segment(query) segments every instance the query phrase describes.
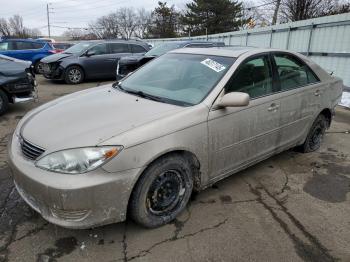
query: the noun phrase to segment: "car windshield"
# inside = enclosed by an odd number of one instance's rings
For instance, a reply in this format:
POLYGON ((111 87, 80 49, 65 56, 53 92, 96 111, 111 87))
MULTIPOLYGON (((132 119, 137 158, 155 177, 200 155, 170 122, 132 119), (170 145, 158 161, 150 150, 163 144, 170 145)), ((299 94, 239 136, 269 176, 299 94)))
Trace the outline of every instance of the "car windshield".
POLYGON ((172 42, 163 44, 160 45, 155 47, 149 51, 144 55, 149 56, 159 56, 164 54, 167 53, 167 52, 181 47, 181 44, 179 42, 175 42, 171 43, 172 42))
POLYGON ((202 101, 225 74, 232 64, 234 63, 235 59, 230 57, 213 56, 193 54, 167 54, 150 62, 131 75, 117 85, 121 90, 148 98, 163 102, 186 106, 198 104, 202 101))
POLYGON ((91 42, 84 42, 76 44, 69 48, 64 51, 64 53, 73 54, 79 54, 86 50, 90 47, 96 44, 97 43, 91 42))

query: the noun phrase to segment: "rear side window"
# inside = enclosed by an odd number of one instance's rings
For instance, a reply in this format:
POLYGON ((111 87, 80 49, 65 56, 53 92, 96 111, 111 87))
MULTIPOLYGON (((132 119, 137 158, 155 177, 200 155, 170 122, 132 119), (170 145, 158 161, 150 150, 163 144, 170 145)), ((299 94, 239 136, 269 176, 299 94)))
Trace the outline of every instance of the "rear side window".
POLYGON ((0 51, 5 51, 9 50, 9 43, 7 42, 3 42, 1 43, 0 44, 0 51))
POLYGON ((297 58, 291 55, 287 54, 275 54, 274 57, 281 85, 281 90, 283 91, 293 89, 310 84, 314 83, 319 82, 319 80, 309 67, 303 62, 297 58))
POLYGON ((19 50, 24 50, 35 49, 34 46, 34 44, 30 42, 26 42, 18 41, 16 43, 16 49, 19 50))
POLYGON ((110 53, 129 53, 129 49, 127 44, 117 43, 111 43, 109 44, 110 48, 110 53))
POLYGON ((268 95, 274 93, 272 82, 272 72, 269 60, 267 56, 263 54, 263 56, 256 57, 249 60, 243 62, 238 68, 231 79, 229 81, 225 88, 226 93, 235 92, 243 92, 249 94, 251 98, 255 98, 268 95))
POLYGON ((131 45, 130 44, 132 53, 142 53, 147 52, 147 50, 141 46, 140 45, 136 45, 132 44, 131 45))

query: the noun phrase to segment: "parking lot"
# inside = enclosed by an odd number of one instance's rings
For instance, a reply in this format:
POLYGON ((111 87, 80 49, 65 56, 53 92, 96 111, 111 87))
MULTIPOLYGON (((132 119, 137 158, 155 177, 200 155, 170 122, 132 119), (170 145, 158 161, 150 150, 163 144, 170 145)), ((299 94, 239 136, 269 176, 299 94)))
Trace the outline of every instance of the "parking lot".
POLYGON ((188 208, 171 224, 155 229, 145 229, 128 220, 124 223, 115 224, 88 230, 67 230, 48 223, 26 205, 15 190, 7 164, 6 144, 17 123, 27 111, 41 104, 61 96, 80 90, 109 83, 95 81, 73 86, 60 83, 53 83, 39 76, 39 101, 35 103, 12 105, 8 113, 0 117, 0 261, 168 261, 350 261, 350 200, 349 196, 350 188, 350 110, 339 107, 331 128, 327 133, 322 148, 315 153, 303 154, 293 151, 285 152, 220 182, 200 193, 193 196, 188 208))

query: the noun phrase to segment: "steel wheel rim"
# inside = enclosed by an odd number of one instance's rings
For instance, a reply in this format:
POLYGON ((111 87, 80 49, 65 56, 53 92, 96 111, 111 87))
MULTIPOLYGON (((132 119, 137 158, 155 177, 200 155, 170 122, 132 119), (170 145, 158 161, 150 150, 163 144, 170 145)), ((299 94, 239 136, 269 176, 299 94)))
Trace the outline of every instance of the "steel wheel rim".
POLYGON ((147 195, 146 204, 148 209, 152 214, 160 216, 169 214, 177 208, 182 201, 186 189, 184 179, 182 175, 179 171, 175 170, 169 170, 160 174, 152 183, 148 191, 147 195))
POLYGON ((81 79, 81 74, 80 70, 76 69, 71 69, 68 73, 69 80, 74 83, 76 83, 80 81, 81 79))

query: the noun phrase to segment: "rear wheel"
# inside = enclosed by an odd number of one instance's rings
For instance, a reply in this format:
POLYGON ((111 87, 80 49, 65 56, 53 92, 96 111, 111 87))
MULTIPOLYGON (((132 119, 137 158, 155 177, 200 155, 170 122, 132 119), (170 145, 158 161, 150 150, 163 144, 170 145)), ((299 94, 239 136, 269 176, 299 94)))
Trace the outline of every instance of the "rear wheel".
POLYGON ((173 220, 186 206, 192 193, 193 185, 191 166, 189 162, 179 155, 169 155, 158 160, 149 166, 138 181, 133 191, 129 207, 130 214, 133 220, 139 224, 151 228, 163 225, 173 220))
POLYGON ((1 90, 0 91, 0 115, 1 115, 7 111, 9 103, 8 97, 7 97, 6 93, 1 90))
POLYGON ((328 125, 328 121, 326 117, 323 115, 319 115, 313 124, 306 139, 304 143, 301 147, 301 151, 305 153, 312 152, 320 148, 325 133, 328 125))
POLYGON ((84 73, 81 67, 77 66, 69 66, 65 72, 65 82, 68 84, 77 84, 81 83, 84 79, 84 73))

